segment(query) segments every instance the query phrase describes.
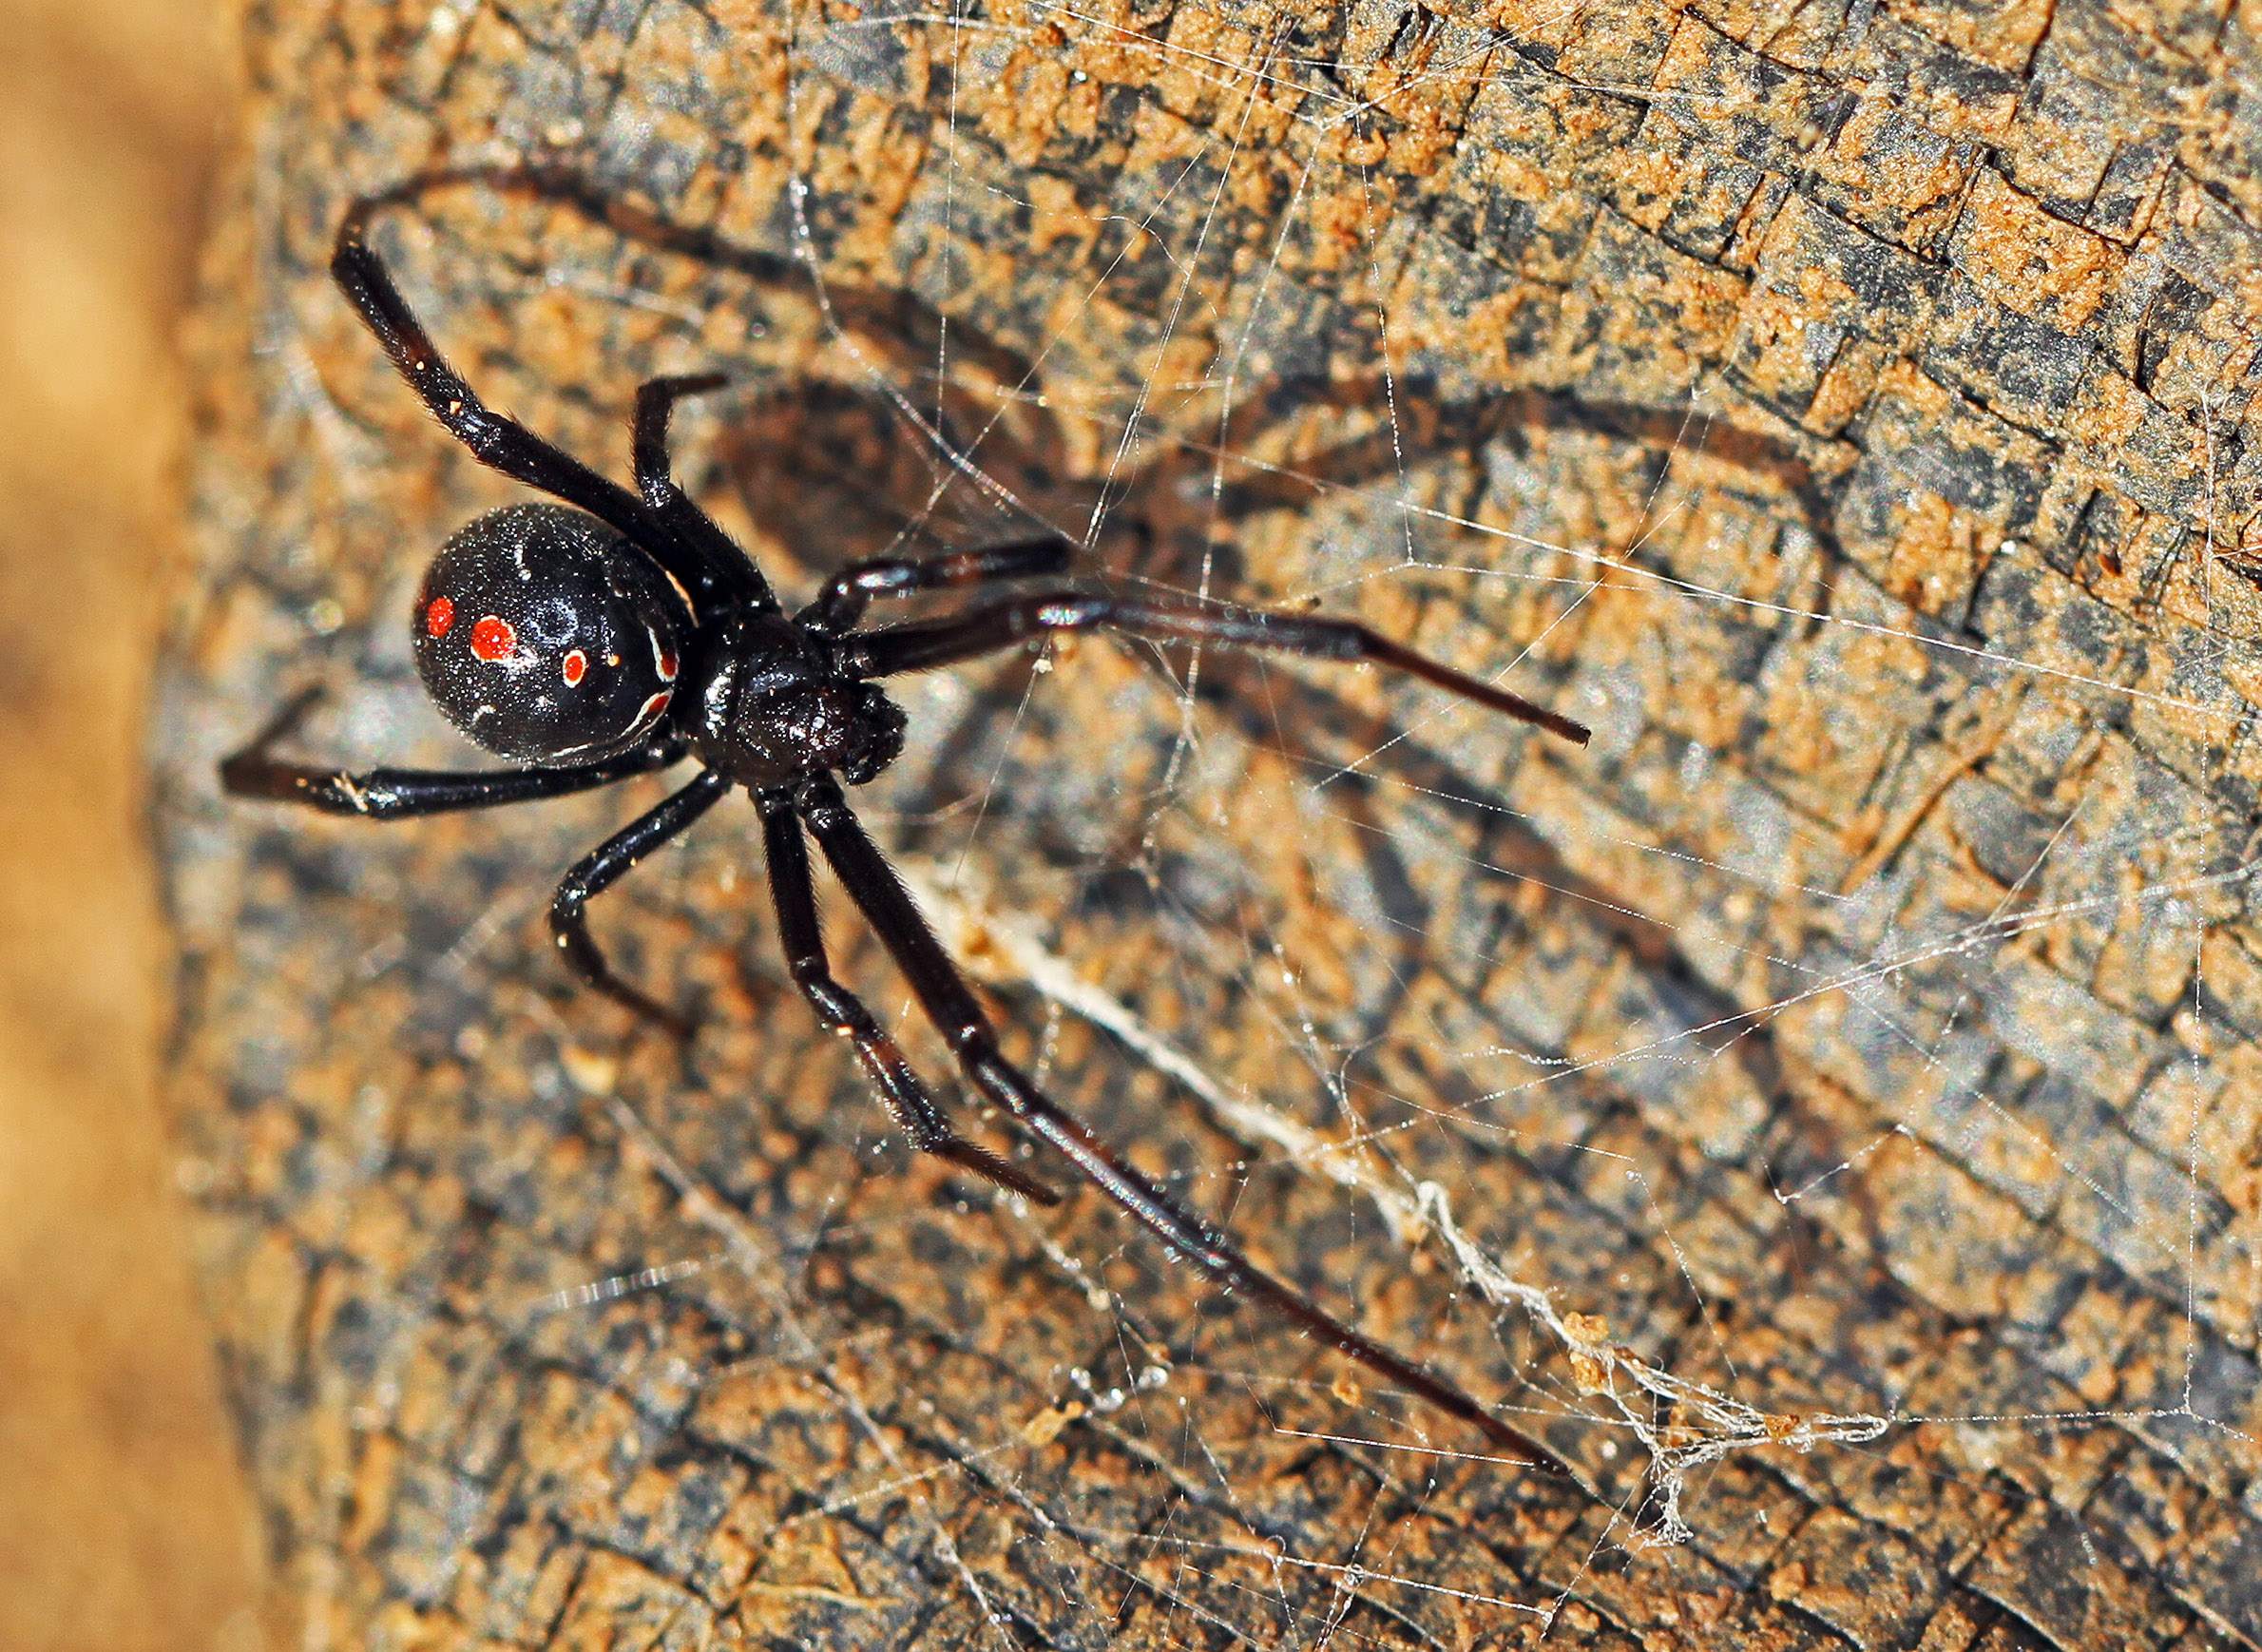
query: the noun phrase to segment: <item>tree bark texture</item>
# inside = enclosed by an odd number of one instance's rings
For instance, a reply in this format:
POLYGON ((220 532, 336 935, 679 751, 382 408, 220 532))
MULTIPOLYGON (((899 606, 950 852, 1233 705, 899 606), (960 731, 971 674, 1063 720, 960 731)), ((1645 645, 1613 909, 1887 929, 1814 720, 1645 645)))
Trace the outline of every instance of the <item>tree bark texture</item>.
MULTIPOLYGON (((2064 0, 925 8, 611 0, 550 6, 350 2, 250 10, 251 114, 205 273, 195 545, 160 686, 161 820, 182 966, 171 1085, 223 1361, 274 1554, 278 1631, 309 1644, 707 1646, 2193 1646, 2261 1642, 2262 960, 2251 871, 2262 524, 2262 52, 2254 6, 2064 0), (1208 1287, 1094 1194, 1033 1211, 901 1149, 845 1047, 815 1030, 777 961, 751 810, 728 806, 593 908, 617 958, 703 1024, 681 1051, 569 984, 538 918, 555 875, 663 787, 380 828, 220 800, 212 763, 300 683, 331 690, 300 743, 348 763, 469 761, 416 690, 404 623, 423 560, 470 513, 516 496, 425 420, 323 274, 343 204, 424 165, 540 157, 545 188, 447 187, 383 220, 378 244, 482 394, 618 475, 641 378, 719 367, 736 382, 680 419, 681 469, 793 595, 852 557, 1063 528, 1111 579, 1351 613, 1595 725, 1581 753, 1370 672, 1084 643, 905 684, 911 750, 858 801, 1043 1082, 1275 1268, 1545 1437, 1581 1483, 1535 1474, 1208 1287)), ((834 955, 941 1085, 949 1065, 846 903, 826 899, 834 955)))

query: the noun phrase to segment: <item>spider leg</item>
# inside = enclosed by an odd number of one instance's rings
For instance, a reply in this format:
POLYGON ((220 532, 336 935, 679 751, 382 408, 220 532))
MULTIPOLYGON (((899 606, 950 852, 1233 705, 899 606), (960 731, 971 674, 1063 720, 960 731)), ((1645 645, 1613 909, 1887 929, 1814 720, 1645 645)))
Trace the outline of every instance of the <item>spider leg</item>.
POLYGON ((730 791, 731 782, 716 770, 704 770, 694 779, 599 846, 567 873, 555 892, 548 915, 553 935, 568 965, 584 983, 685 1041, 693 1035, 694 1025, 680 1012, 661 1005, 616 974, 586 930, 585 904, 631 870, 639 861, 683 832, 730 791))
POLYGON ((380 193, 355 200, 340 221, 331 264, 333 279, 406 380, 442 425, 488 467, 593 513, 628 537, 706 606, 724 596, 776 603, 752 562, 735 549, 725 558, 705 536, 686 537, 676 521, 647 508, 643 501, 510 418, 488 408, 446 359, 404 298, 368 240, 368 226, 378 210, 411 201, 432 184, 456 182, 461 174, 443 172, 416 176, 380 193))
POLYGON ((822 940, 801 822, 789 797, 773 793, 757 797, 780 941, 792 977, 823 1026, 851 1039, 872 1083, 913 1147, 945 1159, 1045 1205, 1059 1204, 1061 1195, 989 1150, 958 1136, 891 1039, 864 1004, 832 976, 822 940))
POLYGON ((671 474, 667 440, 669 425, 676 401, 724 387, 730 381, 725 374, 713 372, 658 376, 643 383, 637 392, 632 439, 635 474, 645 503, 657 510, 689 499, 671 474))
POLYGON ((969 1081, 1075 1165, 1083 1176, 1232 1294, 1254 1298, 1392 1382, 1476 1427, 1499 1447, 1527 1454, 1539 1465, 1567 1475, 1568 1468, 1543 1444, 1495 1417, 1463 1391, 1354 1330, 1249 1260, 1215 1225, 1183 1207, 1117 1155, 1083 1123, 1044 1095, 1000 1050, 994 1028, 884 856, 854 817, 836 785, 828 777, 807 784, 798 802, 799 811, 841 881, 904 972, 928 1017, 943 1032, 969 1081))
MULTIPOLYGON (((632 439, 635 474, 644 504, 682 539, 702 547, 713 561, 728 567, 752 564, 740 547, 691 498, 672 474, 668 451, 668 426, 677 400, 724 387, 731 379, 719 372, 655 377, 638 388, 632 439)), ((778 604, 757 574, 754 605, 775 611, 778 604)))
POLYGON ((230 795, 295 803, 327 813, 385 819, 512 804, 584 792, 674 764, 685 754, 682 741, 668 739, 600 762, 582 765, 475 771, 447 771, 380 768, 356 773, 277 759, 271 749, 294 733, 320 694, 310 689, 293 698, 247 744, 223 759, 218 769, 222 789, 230 795))
POLYGON ((854 676, 876 677, 933 668, 1009 647, 1043 633, 1102 627, 1154 640, 1207 643, 1346 661, 1369 661, 1409 674, 1462 697, 1582 745, 1591 738, 1585 726, 1524 698, 1437 662, 1354 622, 1246 607, 1208 608, 1186 604, 1082 592, 1064 588, 1001 600, 939 619, 884 628, 847 640, 841 651, 842 669, 854 676))
POLYGON ((921 591, 1061 573, 1066 567, 1073 550, 1072 542, 1056 534, 1044 538, 917 559, 877 558, 855 564, 834 575, 817 598, 796 615, 796 624, 836 636, 857 624, 873 598, 896 598, 921 591))

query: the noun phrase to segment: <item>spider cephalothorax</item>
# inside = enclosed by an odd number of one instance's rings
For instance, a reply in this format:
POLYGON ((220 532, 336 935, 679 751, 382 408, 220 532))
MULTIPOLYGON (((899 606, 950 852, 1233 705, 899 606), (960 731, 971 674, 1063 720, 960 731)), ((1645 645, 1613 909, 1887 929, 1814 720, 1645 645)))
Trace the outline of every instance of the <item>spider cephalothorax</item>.
POLYGON ((781 787, 832 771, 850 784, 862 784, 881 772, 903 749, 905 716, 882 690, 845 672, 833 641, 781 615, 751 611, 734 616, 719 626, 695 657, 689 687, 695 707, 689 731, 694 756, 741 784, 756 789, 781 787))
POLYGON ((818 925, 807 841, 815 841, 903 972, 968 1083, 1198 1268, 1505 1445, 1561 1469, 1554 1455, 1447 1381, 1357 1332, 1249 1260, 1225 1235, 1132 1167, 1006 1058, 991 1021, 848 805, 839 783, 868 780, 901 752, 905 719, 873 680, 952 664, 1059 632, 1098 627, 1156 639, 1377 663, 1583 744, 1582 726, 1348 621, 1236 606, 1113 595, 1059 584, 1071 546, 1056 533, 990 548, 854 564, 834 576, 805 608, 788 615, 755 564, 672 479, 665 449, 674 400, 721 384, 715 375, 651 379, 636 396, 633 493, 485 405, 442 356, 366 240, 374 214, 448 183, 540 184, 537 174, 504 168, 428 173, 351 206, 339 230, 331 269, 343 293, 427 408, 486 464, 563 502, 517 506, 478 518, 447 543, 433 560, 413 612, 417 663, 433 701, 473 740, 523 766, 478 772, 380 769, 354 775, 273 756, 309 701, 301 695, 220 771, 228 791, 376 819, 501 805, 580 792, 694 759, 700 773, 567 872, 549 911, 557 947, 587 985, 687 1036, 687 1022, 613 973, 586 931, 585 903, 736 789, 748 791, 759 815, 778 934, 791 976, 819 1021, 850 1039, 870 1080, 912 1144, 1044 1204, 1060 1201, 1050 1186, 957 1132, 876 1017, 831 973, 818 925), (924 620, 862 628, 872 601, 1005 583, 1019 589, 924 620))

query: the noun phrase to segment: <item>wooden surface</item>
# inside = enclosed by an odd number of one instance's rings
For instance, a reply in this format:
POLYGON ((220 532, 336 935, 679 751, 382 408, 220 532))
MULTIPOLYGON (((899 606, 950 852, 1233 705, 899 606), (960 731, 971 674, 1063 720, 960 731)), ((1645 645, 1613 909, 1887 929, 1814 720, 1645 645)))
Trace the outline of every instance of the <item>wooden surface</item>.
POLYGON ((143 727, 165 564, 179 553, 188 394, 174 335, 190 291, 201 196, 227 109, 220 18, 179 0, 122 0, 93 8, 52 0, 0 2, 0 1645, 29 1652, 247 1652, 258 1643, 255 1519, 221 1408, 213 1350, 186 1258, 185 1216, 156 1102, 167 951, 149 855, 143 727))
MULTIPOLYGON (((1056 9, 303 7, 257 14, 251 116, 206 265, 197 554, 163 671, 156 739, 170 905, 183 944, 173 1087, 226 1373, 272 1548, 276 1622, 320 1644, 920 1645, 2201 1646, 2262 1642, 2261 1106, 2262 948, 2252 908, 2262 229, 2262 49, 2252 7, 1515 5, 1485 10, 1056 9), (421 417, 321 274, 342 203, 418 164, 543 153, 585 180, 584 202, 459 187, 390 221, 380 240, 456 360, 492 399, 619 472, 640 377, 719 366, 739 382, 681 421, 684 471, 793 591, 853 556, 1058 525, 1113 577, 1351 612, 1596 725, 1578 753, 1370 674, 1082 645, 905 686, 911 751, 859 801, 1047 1085, 1281 1271, 1545 1434, 1585 1484, 1536 1477, 1212 1292, 1095 1197, 1022 1211, 903 1153, 839 1045, 814 1032, 776 959, 749 810, 728 808, 597 907, 598 931, 642 980, 705 1017, 683 1054, 568 986, 538 922, 551 879, 660 788, 384 829, 220 801, 211 762, 300 682, 334 690, 305 742, 344 761, 468 761, 416 693, 403 623, 423 557, 471 510, 512 496, 421 417)), ((904 993, 844 906, 828 902, 836 959, 893 1020, 904 993)))

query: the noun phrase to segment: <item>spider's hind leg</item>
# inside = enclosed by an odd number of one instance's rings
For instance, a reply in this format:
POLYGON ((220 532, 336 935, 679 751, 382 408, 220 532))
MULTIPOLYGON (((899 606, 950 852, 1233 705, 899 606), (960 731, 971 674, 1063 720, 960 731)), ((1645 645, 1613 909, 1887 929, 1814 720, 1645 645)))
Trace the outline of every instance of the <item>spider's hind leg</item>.
POLYGON ((251 740, 220 760, 219 774, 222 790, 232 796, 289 802, 331 814, 387 819, 513 804, 584 792, 675 763, 684 755, 681 741, 662 740, 600 762, 574 766, 464 771, 380 768, 356 772, 276 758, 273 748, 291 738, 321 695, 310 688, 292 698, 251 740))
POLYGON ((640 490, 646 503, 658 509, 684 500, 686 495, 672 474, 667 436, 674 408, 677 401, 723 388, 730 382, 729 375, 717 372, 658 376, 642 383, 637 392, 632 431, 633 466, 640 490))
POLYGON ((414 175, 388 189, 353 201, 339 221, 330 267, 334 281, 408 384, 442 426, 488 467, 588 512, 611 526, 660 565, 700 604, 731 598, 774 610, 776 601, 752 563, 686 499, 661 510, 581 462, 516 419, 489 409, 445 356, 394 281, 369 237, 377 213, 416 201, 429 189, 470 182, 534 183, 534 175, 508 169, 441 169, 414 175))
POLYGON ((789 797, 759 798, 767 856, 781 945, 795 983, 823 1025, 853 1041, 866 1071, 912 1146, 964 1167, 999 1185, 1046 1206, 1061 1203, 1061 1195, 987 1149, 957 1135, 897 1047, 865 1005, 832 976, 820 933, 802 824, 789 797))

